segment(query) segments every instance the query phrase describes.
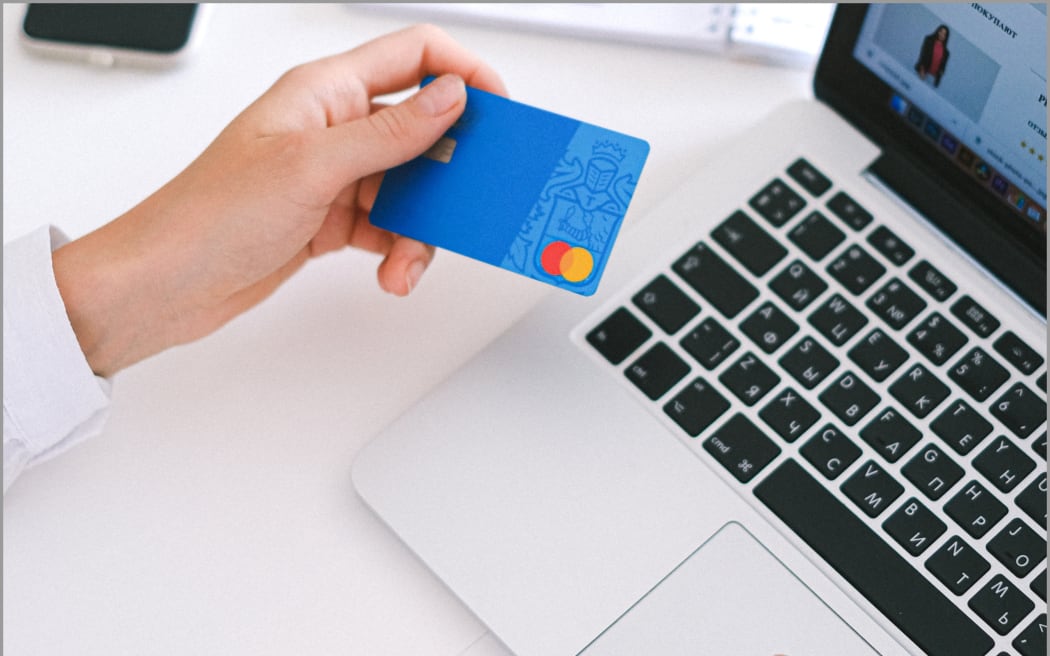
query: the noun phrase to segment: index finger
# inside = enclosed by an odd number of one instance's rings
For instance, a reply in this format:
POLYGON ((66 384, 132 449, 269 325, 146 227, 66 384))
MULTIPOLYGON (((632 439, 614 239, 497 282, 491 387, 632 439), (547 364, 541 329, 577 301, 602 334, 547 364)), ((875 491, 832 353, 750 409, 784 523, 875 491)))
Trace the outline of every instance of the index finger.
POLYGON ((412 87, 427 75, 458 74, 468 85, 501 95, 506 95, 506 89, 499 75, 479 57, 460 44, 445 31, 433 25, 421 24, 382 36, 346 52, 317 60, 314 64, 335 71, 352 71, 371 96, 382 95, 412 87))
POLYGON ((328 126, 359 118, 367 113, 372 97, 404 90, 416 85, 427 75, 458 74, 467 85, 505 96, 506 89, 499 75, 479 57, 467 49, 438 27, 424 24, 414 26, 382 36, 348 51, 313 61, 296 67, 275 84, 271 92, 283 97, 287 93, 297 97, 305 93, 310 100, 320 102, 328 126))

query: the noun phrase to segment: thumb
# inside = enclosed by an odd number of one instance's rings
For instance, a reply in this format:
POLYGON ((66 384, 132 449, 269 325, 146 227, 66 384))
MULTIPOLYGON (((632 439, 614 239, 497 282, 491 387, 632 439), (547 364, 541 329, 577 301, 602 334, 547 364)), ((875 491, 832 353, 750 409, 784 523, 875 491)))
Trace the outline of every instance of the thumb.
POLYGON ((461 115, 466 103, 465 81, 457 75, 448 74, 437 78, 406 100, 396 105, 386 107, 363 118, 328 128, 324 146, 326 151, 324 159, 341 179, 340 187, 352 181, 398 165, 417 157, 433 145, 461 115))

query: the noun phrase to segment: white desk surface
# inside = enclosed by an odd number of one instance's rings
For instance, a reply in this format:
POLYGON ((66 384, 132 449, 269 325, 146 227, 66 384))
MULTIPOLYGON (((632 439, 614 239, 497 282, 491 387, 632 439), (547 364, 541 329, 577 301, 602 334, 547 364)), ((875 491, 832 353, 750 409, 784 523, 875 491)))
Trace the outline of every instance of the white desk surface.
MULTIPOLYGON (((23 475, 3 499, 3 652, 10 655, 67 654, 458 654, 485 629, 360 502, 350 485, 349 470, 356 452, 373 435, 549 292, 546 287, 448 253, 441 252, 410 299, 387 297, 375 285, 375 256, 347 250, 313 262, 266 303, 198 343, 164 353, 117 375, 111 419, 102 435, 23 475)), ((213 6, 201 48, 185 66, 174 71, 108 70, 31 56, 17 42, 22 6, 3 7, 3 212, 5 241, 52 222, 76 238, 126 210, 186 166, 232 117, 292 65, 349 48, 413 21, 403 16, 344 5, 266 5, 213 6)), ((646 138, 652 152, 627 221, 636 221, 695 166, 779 102, 810 95, 810 69, 777 68, 684 51, 571 39, 448 22, 445 29, 496 67, 518 100, 646 138)))

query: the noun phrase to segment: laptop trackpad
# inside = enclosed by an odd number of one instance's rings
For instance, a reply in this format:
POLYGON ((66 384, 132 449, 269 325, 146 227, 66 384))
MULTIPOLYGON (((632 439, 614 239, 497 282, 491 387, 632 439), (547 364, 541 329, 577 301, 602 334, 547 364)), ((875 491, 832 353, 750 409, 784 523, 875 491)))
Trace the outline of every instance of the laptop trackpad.
POLYGON ((661 655, 739 654, 800 656, 878 654, 869 645, 749 533, 738 523, 728 523, 583 651, 585 656, 651 653, 656 645, 661 655))

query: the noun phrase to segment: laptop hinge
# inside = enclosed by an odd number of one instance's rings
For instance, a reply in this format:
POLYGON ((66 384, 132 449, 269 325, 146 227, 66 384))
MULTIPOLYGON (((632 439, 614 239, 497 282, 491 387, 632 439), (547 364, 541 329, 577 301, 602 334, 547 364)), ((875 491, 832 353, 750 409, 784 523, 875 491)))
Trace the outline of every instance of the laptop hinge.
POLYGON ((980 210, 927 177, 917 168, 902 157, 886 152, 871 165, 869 173, 945 235, 967 255, 1003 284, 1045 321, 1047 304, 1047 284, 1045 263, 1015 243, 1016 238, 978 214, 980 210))

